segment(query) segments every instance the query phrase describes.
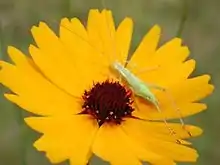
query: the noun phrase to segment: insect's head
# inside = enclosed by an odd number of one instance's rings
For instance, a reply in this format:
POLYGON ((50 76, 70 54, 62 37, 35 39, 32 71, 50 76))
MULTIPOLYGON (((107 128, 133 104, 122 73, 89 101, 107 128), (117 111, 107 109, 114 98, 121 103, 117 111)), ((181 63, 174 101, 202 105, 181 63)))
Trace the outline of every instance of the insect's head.
POLYGON ((121 66, 119 62, 115 61, 114 61, 111 66, 112 68, 112 69, 116 70, 120 70, 121 66))

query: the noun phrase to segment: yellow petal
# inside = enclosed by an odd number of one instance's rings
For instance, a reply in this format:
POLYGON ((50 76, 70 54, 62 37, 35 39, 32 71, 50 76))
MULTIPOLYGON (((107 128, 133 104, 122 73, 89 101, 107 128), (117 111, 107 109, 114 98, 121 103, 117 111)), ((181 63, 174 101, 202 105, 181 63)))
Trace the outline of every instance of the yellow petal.
POLYGON ((77 113, 81 110, 80 103, 73 97, 65 93, 46 80, 40 73, 36 72, 24 57, 25 56, 21 56, 21 61, 15 61, 19 63, 18 67, 15 66, 2 61, 1 60, 0 65, 2 68, 0 72, 0 81, 3 85, 7 87, 18 95, 5 95, 9 100, 17 104, 28 111, 40 115, 52 115, 69 114, 73 114, 77 113))
POLYGON ((162 156, 156 154, 150 151, 146 150, 141 146, 137 144, 137 142, 130 139, 123 131, 120 126, 108 125, 106 124, 101 127, 98 132, 94 142, 93 145, 92 149, 95 154, 101 158, 106 161, 108 161, 112 164, 117 165, 126 165, 130 164, 135 165, 141 165, 141 161, 147 161, 153 164, 155 163, 155 164, 163 161, 166 162, 172 162, 172 160, 168 160, 162 156), (114 135, 114 137, 111 136, 114 135))
POLYGON ((99 65, 98 59, 102 58, 99 51, 99 54, 93 44, 89 42, 89 40, 87 32, 85 28, 80 21, 76 18, 72 18, 70 22, 67 18, 63 18, 61 21, 60 26, 60 39, 61 41, 71 53, 70 54, 69 58, 73 60, 78 62, 74 64, 76 65, 78 69, 84 72, 84 66, 87 65, 91 65, 91 63, 95 63, 96 65, 95 64, 93 71, 97 66, 97 63, 99 67, 103 65, 99 65), (77 45, 78 46, 73 46, 73 45, 77 45))
POLYGON ((29 51, 34 61, 37 65, 48 78, 49 79, 58 86, 67 92, 68 92, 73 95, 78 93, 78 94, 83 92, 83 90, 82 83, 79 83, 76 78, 76 76, 79 80, 82 76, 79 71, 77 73, 76 61, 73 60, 69 58, 70 54, 70 52, 66 49, 64 47, 61 43, 58 38, 49 28, 45 23, 40 23, 39 27, 33 27, 31 30, 32 33, 34 38, 38 45, 39 49, 32 45, 29 47, 29 51))
POLYGON ((151 139, 150 138, 148 142, 146 145, 147 148, 154 152, 158 154, 162 154, 167 157, 176 161, 185 162, 196 162, 198 155, 197 151, 191 148, 181 145, 174 143, 163 141, 151 139))
POLYGON ((145 131, 144 132, 149 134, 149 137, 153 137, 156 139, 163 139, 163 137, 165 141, 176 142, 176 138, 182 139, 186 139, 192 137, 198 136, 202 134, 202 129, 198 127, 190 125, 185 125, 185 129, 183 129, 182 125, 177 123, 168 123, 168 127, 174 131, 176 135, 170 135, 170 131, 167 127, 164 122, 156 122, 142 120, 132 119, 126 119, 126 121, 124 124, 127 128, 139 130, 140 131, 136 131, 138 136, 138 132, 143 135, 143 131, 141 130, 145 129, 145 131), (190 132, 192 136, 191 136, 187 133, 190 132))
MULTIPOLYGON (((203 132, 201 128, 191 125, 185 125, 185 126, 184 130, 181 124, 179 124, 169 123, 168 126, 172 129, 173 129, 177 136, 178 137, 181 139, 185 139, 198 136, 202 134, 202 132, 203 132), (190 132, 190 136, 189 134, 190 132)), ((166 134, 166 135, 171 133, 169 131, 166 126, 165 128, 165 123, 161 122, 157 122, 159 123, 154 123, 156 128, 159 129, 160 129, 161 133, 166 134)))
MULTIPOLYGON (((83 54, 81 59, 78 52, 72 52, 62 43, 59 39, 49 28, 46 24, 40 23, 39 27, 32 27, 32 33, 38 45, 39 49, 31 45, 29 48, 30 53, 34 61, 39 67, 42 71, 51 81, 62 89, 66 92, 74 95, 83 93, 84 89, 88 88, 91 84, 94 76, 98 81, 104 77, 99 73, 100 69, 99 65, 94 65, 89 59, 94 58, 88 52, 83 54), (47 38, 46 43, 44 38, 47 38), (85 60, 85 66, 83 63, 85 60)), ((88 43, 84 42, 83 44, 79 45, 79 49, 84 49, 84 45, 86 45, 85 48, 88 47, 88 43)), ((81 43, 82 43, 81 38, 75 35, 75 39, 81 43)), ((76 25, 80 26, 78 21, 74 21, 76 25)), ((82 29, 76 32, 81 33, 82 29)), ((79 27, 74 29, 81 29, 79 27)))
MULTIPOLYGON (((71 51, 75 52, 75 50, 80 51, 80 50, 77 45, 77 47, 73 47, 74 44, 76 43, 80 45, 82 44, 82 45, 84 44, 88 46, 89 46, 87 42, 88 42, 88 37, 87 32, 85 28, 82 24, 79 19, 75 18, 72 18, 70 22, 67 18, 63 18, 61 21, 60 26, 60 40, 65 43, 64 44, 68 46, 68 47, 71 51), (80 43, 77 43, 78 42, 80 43)), ((86 50, 88 49, 86 46, 86 50)), ((82 52, 85 50, 81 50, 82 52)))
POLYGON ((107 10, 103 10, 101 13, 97 10, 91 10, 89 13, 87 28, 90 41, 90 43, 93 43, 97 49, 98 52, 102 53, 103 56, 109 64, 112 63, 112 60, 115 60, 117 50, 116 47, 116 36, 115 27, 111 11, 107 10))
POLYGON ((21 51, 16 48, 12 46, 8 46, 8 47, 7 51, 11 59, 15 64, 18 67, 24 70, 26 70, 33 69, 30 63, 29 62, 28 57, 24 55, 21 51))
POLYGON ((92 48, 91 47, 89 42, 88 37, 86 30, 80 21, 76 18, 73 18, 70 22, 67 18, 63 18, 61 21, 60 26, 60 41, 65 45, 66 49, 70 51, 69 57, 74 63, 74 65, 77 65, 77 69, 81 64, 81 68, 78 69, 82 69, 83 68, 82 65, 84 62, 87 63, 87 61, 95 59, 93 58, 92 57, 89 52, 90 52, 92 48), (73 61, 77 61, 77 63, 75 62, 73 61), (78 46, 73 46, 76 45, 78 46))
POLYGON ((126 141, 126 137, 124 133, 120 129, 120 127, 114 126, 103 125, 99 130, 94 141, 92 149, 95 154, 104 160, 107 161, 112 162, 110 163, 118 165, 120 164, 125 165, 130 163, 131 164, 140 165, 140 162, 136 156, 127 145, 126 141), (115 138, 112 137, 113 134, 115 138))
POLYGON ((137 101, 139 100, 135 101, 138 103, 138 110, 134 111, 133 114, 134 116, 139 117, 143 119, 156 120, 160 120, 164 118, 165 117, 168 119, 177 119, 181 117, 185 117, 193 115, 198 113, 206 109, 208 107, 204 104, 200 103, 184 103, 180 105, 173 106, 172 102, 166 106, 161 107, 161 109, 162 113, 158 112, 158 111, 155 107, 145 102, 147 101, 137 101))
POLYGON ((149 69, 152 68, 156 68, 152 70, 148 70, 147 71, 148 67, 143 68, 140 70, 139 71, 137 70, 138 68, 131 69, 133 73, 143 81, 143 82, 151 84, 156 84, 154 85, 165 87, 169 87, 178 83, 182 82, 182 81, 187 79, 194 69, 195 67, 195 61, 193 60, 189 60, 185 62, 180 64, 178 64, 178 63, 170 65, 158 67, 155 64, 155 67, 149 67, 149 69))
MULTIPOLYGON (((170 94, 174 99, 177 105, 181 105, 183 103, 191 102, 195 102, 200 100, 209 95, 213 92, 214 86, 209 84, 210 76, 208 75, 203 75, 197 77, 188 79, 182 82, 172 86, 167 89, 170 94)), ((170 104, 170 99, 166 93, 167 92, 158 91, 157 89, 156 95, 160 103, 161 107, 166 107, 166 104, 170 104)))
POLYGON ((118 52, 118 56, 116 60, 120 61, 120 62, 124 63, 126 62, 129 51, 132 36, 133 28, 133 23, 131 19, 129 18, 125 18, 120 24, 118 28, 117 29, 116 34, 116 38, 117 42, 116 43, 119 50, 118 52))
POLYGON ((177 63, 181 63, 182 62, 188 57, 189 53, 190 53, 188 48, 186 46, 182 46, 181 44, 182 40, 179 38, 175 38, 171 40, 164 45, 159 48, 156 53, 152 61, 149 61, 149 65, 155 63, 161 65, 169 65, 177 63))
POLYGON ((12 61, 13 61, 17 68, 18 68, 26 72, 32 72, 36 71, 36 72, 40 73, 43 78, 47 79, 47 78, 37 65, 36 65, 32 59, 26 55, 24 55, 21 51, 14 47, 10 46, 8 46, 8 50, 7 50, 10 57, 12 61))
MULTIPOLYGON (((31 30, 33 37, 39 48, 45 50, 49 50, 53 49, 55 53, 55 51, 60 49, 61 45, 59 42, 59 40, 55 33, 48 27, 46 23, 42 22, 40 22, 38 28, 37 26, 33 26, 31 30)), ((52 56, 50 55, 49 55, 47 56, 52 56)))
POLYGON ((80 84, 83 84, 87 82, 87 84, 96 77, 96 81, 100 81, 103 80, 103 75, 109 75, 109 71, 107 66, 108 62, 101 52, 98 52, 97 48, 95 47, 94 43, 90 43, 89 38, 87 32, 85 28, 80 21, 76 18, 72 18, 70 22, 67 18, 65 18, 61 20, 60 29, 60 39, 67 49, 71 52, 70 57, 75 63, 74 64, 76 68, 76 70, 80 70, 80 75, 78 75, 80 80, 80 84), (81 83, 83 79, 84 83, 81 83), (73 46, 73 45, 77 45, 78 46, 73 46))
MULTIPOLYGON (((158 139, 151 136, 151 132, 153 131, 153 129, 159 133, 163 134, 163 130, 165 127, 165 123, 162 129, 160 123, 155 123, 155 127, 154 127, 154 123, 150 123, 151 127, 152 128, 149 128, 148 123, 140 120, 128 119, 123 126, 123 128, 128 136, 130 136, 133 140, 138 142, 139 145, 143 146, 148 150, 153 152, 159 155, 161 155, 173 160, 177 161, 188 162, 195 162, 198 156, 196 150, 190 148, 182 145, 180 145, 174 142, 168 141, 162 139, 158 139)), ((177 137, 182 135, 178 134, 181 132, 176 132, 177 137)), ((169 124, 170 127, 173 128, 174 124, 169 124)), ((177 125, 174 126, 177 127, 177 125)), ((180 124, 179 127, 181 127, 180 124)), ((173 130, 176 131, 176 129, 173 130)))
POLYGON ((146 65, 147 61, 151 60, 152 59, 157 47, 160 37, 161 30, 159 26, 157 25, 151 28, 151 29, 145 36, 141 42, 139 46, 135 52, 132 56, 129 62, 128 67, 133 68, 134 66, 138 66, 138 69, 143 68, 144 68, 148 65, 146 65))
POLYGON ((89 12, 87 26, 87 32, 89 36, 90 43, 93 43, 98 52, 103 52, 102 42, 103 42, 100 37, 101 37, 99 33, 101 28, 101 13, 97 10, 90 10, 89 12))
MULTIPOLYGON (((116 161, 118 162, 112 162, 111 165, 126 165, 126 164, 120 161, 116 161)), ((133 163, 132 165, 141 165, 143 164, 139 161, 135 162, 133 160, 132 164, 133 163)))
POLYGON ((66 159, 70 159, 72 165, 86 165, 91 155, 91 151, 90 148, 94 137, 98 128, 96 121, 87 116, 81 115, 74 116, 52 117, 30 117, 25 119, 25 121, 31 128, 44 134, 44 135, 33 144, 40 151, 44 151, 52 163, 58 163, 66 159))
POLYGON ((151 165, 176 165, 176 163, 175 162, 168 159, 167 160, 159 162, 154 163, 151 165))
MULTIPOLYGON (((181 39, 177 38, 174 38, 174 39, 168 42, 157 50, 156 51, 156 46, 152 47, 155 48, 151 50, 151 53, 148 53, 145 49, 141 50, 139 54, 135 53, 134 54, 131 59, 129 63, 129 68, 134 72, 140 72, 141 70, 159 66, 163 71, 163 67, 166 67, 178 65, 182 63, 188 56, 189 55, 189 51, 187 47, 185 46, 181 46, 181 39), (151 54, 148 57, 147 54, 151 54)), ((149 38, 149 42, 151 42, 155 45, 154 43, 158 43, 159 37, 158 37, 160 30, 156 30, 152 29, 149 33, 150 34, 148 35, 153 34, 152 36, 157 39, 155 39, 149 38)), ((149 44, 151 49, 151 44, 147 43, 146 46, 144 43, 144 46, 148 48, 149 44)), ((141 46, 144 42, 139 45, 141 46)), ((172 69, 174 68, 173 66, 172 69)))

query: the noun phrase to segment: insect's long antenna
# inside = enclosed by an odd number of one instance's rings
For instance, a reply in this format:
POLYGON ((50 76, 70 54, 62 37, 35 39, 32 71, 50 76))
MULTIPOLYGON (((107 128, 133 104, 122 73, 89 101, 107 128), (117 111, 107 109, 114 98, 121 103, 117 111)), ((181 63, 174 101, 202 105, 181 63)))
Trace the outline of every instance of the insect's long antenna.
MULTIPOLYGON (((139 75, 144 73, 147 72, 154 71, 158 69, 159 69, 160 66, 158 64, 157 66, 144 68, 135 72, 134 74, 139 74, 139 75)), ((135 67, 135 66, 134 65, 134 67, 135 67)))
MULTIPOLYGON (((115 33, 115 27, 112 28, 114 29, 110 28, 109 21, 108 22, 109 18, 107 14, 107 10, 104 14, 105 14, 105 21, 107 28, 108 33, 109 31, 109 35, 111 43, 110 45, 112 45, 112 50, 113 50, 112 54, 108 55, 111 57, 112 57, 112 55, 115 60, 117 55, 115 54, 117 53, 116 46, 116 42, 115 35, 116 34, 112 34, 112 29, 113 31, 113 33, 115 33)), ((105 9, 107 9, 107 7, 105 1, 106 0, 101 0, 102 4, 105 9)), ((111 59, 110 59, 111 61, 113 60, 111 59)))
POLYGON ((78 100, 81 100, 81 98, 70 93, 61 87, 57 85, 52 81, 50 81, 52 80, 48 78, 40 68, 41 67, 38 67, 36 63, 35 64, 34 60, 30 60, 29 58, 29 62, 41 75, 49 82, 62 91, 74 98, 78 100))
MULTIPOLYGON (((117 52, 116 48, 116 44, 115 41, 116 43, 115 35, 115 27, 113 27, 113 29, 111 29, 109 23, 108 19, 109 19, 107 14, 107 10, 104 14, 105 14, 105 19, 106 23, 105 21, 107 28, 108 33, 109 31, 109 35, 111 43, 110 45, 112 48, 112 54, 108 55, 109 56, 114 58, 112 60, 110 57, 110 60, 111 62, 116 60, 117 54, 115 53, 119 53, 121 52, 117 52), (113 30, 113 32, 114 34, 112 34, 112 30, 113 30)), ((106 5, 105 0, 101 0, 102 6, 105 8, 103 9, 107 9, 106 5)), ((123 81, 122 80, 122 78, 120 74, 118 78, 119 82, 123 81)))
MULTIPOLYGON (((90 42, 80 35, 75 32, 64 25, 63 25, 61 21, 60 26, 64 28, 78 37, 83 41, 87 43, 89 45, 94 49, 96 50, 96 47, 90 43, 90 42)), ((56 22, 55 21, 55 23, 56 23, 56 22)))
MULTIPOLYGON (((103 53, 99 52, 96 47, 93 45, 83 37, 74 31, 62 24, 62 21, 59 26, 64 28, 79 38, 86 43, 92 48, 99 53, 102 57, 103 53)), ((70 93, 64 89, 58 86, 53 82, 45 75, 43 73, 39 67, 37 67, 37 66, 34 62, 35 61, 30 61, 32 62, 32 66, 33 65, 41 72, 42 76, 43 76, 52 84, 67 94, 76 99, 80 101, 82 100, 82 98, 77 96, 75 96, 70 93)), ((59 40, 61 44, 65 45, 64 44, 63 41, 59 40)), ((99 64, 100 66, 100 64, 97 60, 97 63, 93 63, 95 64, 99 64)), ((52 21, 57 24, 59 24, 55 21, 52 21)))
POLYGON ((101 0, 101 3, 104 9, 105 8, 106 10, 106 4, 105 0, 101 0))
MULTIPOLYGON (((62 25, 62 21, 59 25, 60 27, 64 28, 71 33, 76 36, 87 44, 94 50, 102 57, 104 56, 104 53, 99 51, 98 49, 97 51, 97 49, 93 44, 83 37, 76 32, 72 30, 63 24, 62 25)), ((99 64, 99 65, 101 64, 97 61, 96 65, 97 64, 99 64)), ((57 24, 59 24, 55 21, 52 21, 57 24)), ((61 40, 59 41, 64 44, 61 40)))

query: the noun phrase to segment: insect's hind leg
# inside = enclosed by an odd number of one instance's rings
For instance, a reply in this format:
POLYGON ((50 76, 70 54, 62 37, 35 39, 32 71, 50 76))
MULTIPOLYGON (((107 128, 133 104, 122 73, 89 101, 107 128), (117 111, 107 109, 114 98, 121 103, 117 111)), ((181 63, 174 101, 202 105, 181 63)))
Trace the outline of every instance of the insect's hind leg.
POLYGON ((165 92, 172 103, 172 105, 178 114, 179 115, 179 119, 183 129, 187 132, 190 137, 192 137, 192 135, 186 128, 185 123, 184 121, 180 110, 176 104, 176 103, 171 93, 165 88, 152 84, 146 84, 151 88, 152 88, 165 92))
MULTIPOLYGON (((164 115, 163 119, 162 119, 165 124, 166 128, 168 129, 171 136, 174 136, 175 140, 176 139, 176 143, 181 144, 182 144, 180 140, 179 141, 178 137, 176 137, 176 133, 175 132, 169 125, 165 116, 164 115)), ((133 93, 134 96, 133 97, 135 108, 139 111, 140 111, 137 103, 135 98, 135 94, 133 93)), ((158 103, 157 105, 156 103, 155 106, 158 112, 162 114, 163 113, 159 107, 158 103)))
MULTIPOLYGON (((178 140, 178 137, 177 139, 175 131, 171 128, 169 127, 166 117, 163 117, 163 121, 165 124, 171 135, 172 137, 173 135, 176 139, 176 142, 179 144, 181 144, 180 140, 178 140)), ((160 108, 159 109, 159 105, 155 105, 157 110, 158 110, 158 112, 162 114, 162 112, 160 108)))

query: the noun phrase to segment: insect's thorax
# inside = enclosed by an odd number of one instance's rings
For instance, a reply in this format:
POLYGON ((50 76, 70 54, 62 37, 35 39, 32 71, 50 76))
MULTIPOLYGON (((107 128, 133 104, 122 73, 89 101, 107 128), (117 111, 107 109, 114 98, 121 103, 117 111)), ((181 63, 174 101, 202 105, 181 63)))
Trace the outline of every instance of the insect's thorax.
POLYGON ((112 65, 113 69, 117 71, 129 85, 130 88, 132 89, 136 96, 138 96, 147 100, 153 103, 153 104, 157 104, 157 100, 155 96, 151 91, 147 85, 140 79, 136 76, 130 71, 126 68, 120 63, 118 62, 114 62, 112 65))
POLYGON ((141 80, 137 77, 130 71, 121 64, 122 63, 117 62, 113 62, 112 66, 114 70, 116 70, 119 74, 130 86, 138 88, 138 85, 141 84, 141 80))
POLYGON ((126 68, 119 62, 116 61, 112 63, 112 68, 116 71, 117 71, 120 76, 122 76, 127 82, 127 79, 130 73, 130 71, 126 68))

